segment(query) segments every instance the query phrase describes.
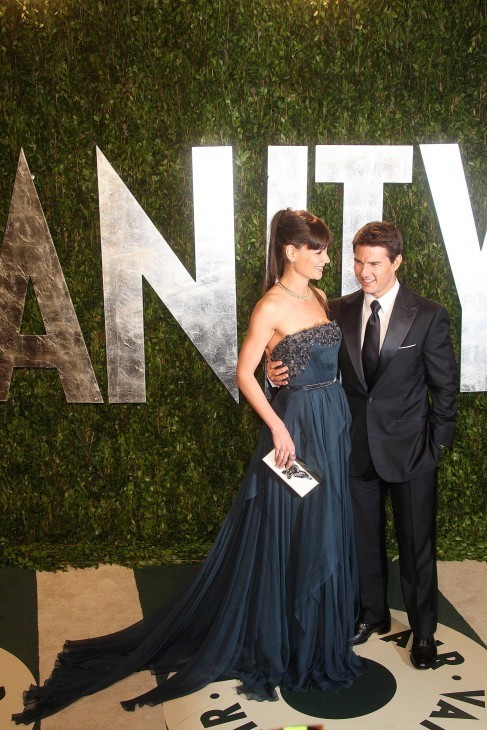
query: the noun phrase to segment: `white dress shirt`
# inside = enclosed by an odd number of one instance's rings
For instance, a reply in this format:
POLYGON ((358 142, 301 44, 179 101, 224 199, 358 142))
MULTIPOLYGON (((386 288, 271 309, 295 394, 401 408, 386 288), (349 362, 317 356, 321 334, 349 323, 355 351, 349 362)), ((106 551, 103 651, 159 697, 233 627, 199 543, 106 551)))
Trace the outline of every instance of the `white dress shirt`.
POLYGON ((375 298, 380 304, 379 314, 380 324, 380 349, 386 335, 393 307, 399 288, 399 282, 396 278, 394 285, 384 295, 379 298, 365 292, 363 304, 361 338, 361 347, 363 344, 365 330, 367 322, 370 317, 372 312, 370 304, 375 298))

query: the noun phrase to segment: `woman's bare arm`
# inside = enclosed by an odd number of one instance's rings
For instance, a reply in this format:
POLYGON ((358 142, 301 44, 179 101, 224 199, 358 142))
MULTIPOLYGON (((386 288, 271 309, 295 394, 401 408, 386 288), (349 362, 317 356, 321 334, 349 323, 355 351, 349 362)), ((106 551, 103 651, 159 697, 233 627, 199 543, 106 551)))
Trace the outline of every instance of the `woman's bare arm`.
POLYGON ((266 398, 255 376, 255 372, 262 358, 265 348, 275 334, 276 308, 274 304, 264 299, 257 304, 252 314, 247 335, 240 351, 237 367, 237 382, 241 391, 252 407, 268 426, 271 432, 277 457, 276 462, 277 466, 290 466, 293 460, 289 458, 289 454, 295 454, 294 444, 288 431, 283 422, 275 412, 266 398))

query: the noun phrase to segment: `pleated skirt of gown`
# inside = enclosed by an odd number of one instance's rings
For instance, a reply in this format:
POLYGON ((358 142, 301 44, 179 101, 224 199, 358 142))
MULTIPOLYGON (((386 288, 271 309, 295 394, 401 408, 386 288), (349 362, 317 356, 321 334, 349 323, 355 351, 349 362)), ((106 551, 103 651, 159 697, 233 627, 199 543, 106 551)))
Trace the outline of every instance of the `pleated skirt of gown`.
POLYGON ((51 676, 41 688, 32 686, 26 695, 24 712, 13 717, 17 723, 28 723, 54 713, 83 696, 97 692, 138 670, 149 669, 160 675, 176 672, 149 692, 122 703, 125 709, 132 710, 138 704, 155 704, 197 691, 216 679, 237 677, 242 682, 237 690, 256 700, 276 700, 276 687, 297 691, 320 689, 334 691, 347 686, 366 668, 362 659, 353 654, 351 642, 357 609, 357 580, 347 468, 350 447, 348 407, 341 386, 337 382, 328 388, 305 391, 280 391, 274 405, 289 429, 300 457, 321 474, 321 483, 302 499, 264 464, 261 458, 273 448, 270 432, 264 424, 256 449, 236 499, 199 574, 177 599, 171 599, 151 616, 130 627, 104 637, 66 642, 51 676))

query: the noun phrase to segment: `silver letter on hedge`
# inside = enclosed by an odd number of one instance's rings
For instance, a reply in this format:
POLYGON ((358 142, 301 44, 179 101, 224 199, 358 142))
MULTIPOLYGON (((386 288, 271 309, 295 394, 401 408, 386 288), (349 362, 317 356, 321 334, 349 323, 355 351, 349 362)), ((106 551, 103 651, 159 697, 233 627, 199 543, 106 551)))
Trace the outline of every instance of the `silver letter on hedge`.
POLYGON ((232 151, 231 147, 193 148, 193 175, 196 282, 189 274, 101 152, 97 151, 108 371, 110 402, 146 402, 143 314, 142 277, 150 284, 234 398, 238 400, 235 372, 237 345, 232 151))
POLYGON ((461 391, 471 392, 487 390, 487 298, 485 293, 487 278, 487 255, 486 236, 482 250, 480 247, 458 144, 423 144, 420 148, 439 222, 462 309, 461 364, 461 391))
POLYGON ((413 146, 380 145, 376 146, 318 145, 316 149, 316 169, 315 176, 316 182, 327 182, 344 183, 342 267, 342 295, 356 290, 357 284, 353 270, 353 253, 350 245, 354 235, 361 226, 370 221, 383 219, 383 183, 409 183, 412 179, 412 164, 413 146))
POLYGON ((0 262, 0 401, 7 400, 13 368, 57 368, 67 402, 99 403, 102 399, 83 337, 49 230, 23 151, 21 150, 0 262), (21 335, 20 330, 29 280, 31 279, 45 328, 46 335, 21 335))
POLYGON ((268 232, 271 219, 278 210, 289 207, 296 210, 307 208, 308 146, 268 146, 268 175, 267 198, 267 226, 268 232))

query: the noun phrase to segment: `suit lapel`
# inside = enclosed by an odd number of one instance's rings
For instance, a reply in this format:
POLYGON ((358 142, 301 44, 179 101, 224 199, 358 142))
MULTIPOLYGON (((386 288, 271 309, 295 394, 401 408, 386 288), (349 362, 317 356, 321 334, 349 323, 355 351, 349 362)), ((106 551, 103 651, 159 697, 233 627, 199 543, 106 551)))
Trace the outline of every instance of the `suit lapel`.
POLYGON ((374 380, 377 381, 385 371, 407 334, 416 316, 419 306, 412 296, 407 288, 401 285, 396 298, 391 315, 385 339, 382 346, 379 360, 374 380))
POLYGON ((341 323, 342 333, 346 348, 355 371, 358 378, 363 387, 367 390, 367 386, 364 378, 361 353, 361 334, 363 299, 363 292, 360 290, 342 302, 341 313, 341 323))

